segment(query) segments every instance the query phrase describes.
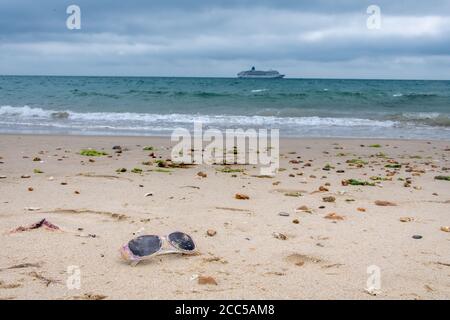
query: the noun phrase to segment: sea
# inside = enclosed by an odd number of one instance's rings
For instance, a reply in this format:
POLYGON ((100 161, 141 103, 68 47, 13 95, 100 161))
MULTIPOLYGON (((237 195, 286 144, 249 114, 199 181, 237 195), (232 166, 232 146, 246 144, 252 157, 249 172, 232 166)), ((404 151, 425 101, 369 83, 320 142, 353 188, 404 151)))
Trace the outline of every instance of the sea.
POLYGON ((256 79, 165 77, 93 77, 49 76, 0 76, 0 133, 24 134, 102 135, 125 136, 169 136, 177 127, 193 130, 194 122, 200 122, 204 129, 279 129, 281 137, 340 137, 363 138, 428 139, 450 140, 450 81, 370 80, 310 79, 256 79))

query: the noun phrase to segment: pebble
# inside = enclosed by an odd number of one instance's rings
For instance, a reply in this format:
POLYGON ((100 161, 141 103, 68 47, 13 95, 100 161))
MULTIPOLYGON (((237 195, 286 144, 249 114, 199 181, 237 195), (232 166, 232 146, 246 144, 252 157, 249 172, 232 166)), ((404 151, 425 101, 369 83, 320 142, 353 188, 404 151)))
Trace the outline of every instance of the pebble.
POLYGON ((2 175, 1 174, 0 179, 6 179, 7 177, 2 175))
POLYGON ((324 197, 321 199, 325 202, 335 202, 336 198, 332 196, 327 196, 329 197, 324 197))
POLYGON ((218 232, 212 229, 208 229, 206 233, 207 233, 208 236, 212 237, 216 235, 217 233, 218 232))
POLYGON ((207 174, 201 171, 197 173, 197 176, 204 178, 208 177, 207 176, 207 174))
POLYGON ((420 235, 413 235, 412 238, 415 239, 421 239, 424 238, 420 235))
POLYGON ((281 216, 287 217, 291 215, 290 214, 286 212, 279 212, 278 215, 281 216))
POLYGON ((450 226, 442 226, 440 229, 441 231, 446 232, 450 232, 450 226))
POLYGON ((271 235, 277 239, 282 240, 287 240, 287 236, 281 233, 275 232, 271 235))
POLYGON ((249 196, 245 195, 246 194, 241 194, 237 193, 236 195, 235 193, 235 198, 239 200, 248 200, 250 199, 249 196))

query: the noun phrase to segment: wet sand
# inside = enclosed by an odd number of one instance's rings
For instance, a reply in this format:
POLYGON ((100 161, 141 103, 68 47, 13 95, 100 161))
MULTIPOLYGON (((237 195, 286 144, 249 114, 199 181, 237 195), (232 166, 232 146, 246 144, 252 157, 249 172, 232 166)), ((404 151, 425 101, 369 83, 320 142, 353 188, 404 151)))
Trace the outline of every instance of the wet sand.
POLYGON ((169 159, 171 142, 168 138, 0 135, 0 237, 3 247, 0 259, 0 299, 313 299, 450 299, 450 234, 446 228, 450 225, 450 181, 436 180, 435 176, 450 176, 450 143, 445 141, 364 140, 336 139, 281 139, 280 171, 274 178, 258 177, 259 169, 251 165, 232 165, 236 172, 225 172, 222 165, 201 165, 184 168, 158 167, 157 160, 169 159), (191 234, 200 249, 196 256, 171 255, 157 257, 132 268, 120 259, 118 248, 137 234, 166 234, 178 230, 191 234), (375 292, 365 290, 371 265, 380 269, 381 287, 375 292), (62 230, 41 228, 10 233, 19 226, 27 226, 45 218, 62 230), (67 268, 77 266, 81 274, 81 289, 69 289, 67 268), (92 157, 77 154, 85 148, 93 148, 109 155, 92 157), (212 277, 216 283, 202 284, 201 277, 212 277), (235 199, 237 193, 249 196, 248 200, 235 199), (144 146, 154 146, 155 151, 142 150, 144 146), (121 146, 122 154, 111 148, 121 146), (130 172, 134 168, 142 169, 141 173, 130 172), (217 232, 212 236, 207 234, 208 229, 217 232), (351 185, 366 182, 373 185, 351 185), (124 167, 126 172, 115 172, 124 167))

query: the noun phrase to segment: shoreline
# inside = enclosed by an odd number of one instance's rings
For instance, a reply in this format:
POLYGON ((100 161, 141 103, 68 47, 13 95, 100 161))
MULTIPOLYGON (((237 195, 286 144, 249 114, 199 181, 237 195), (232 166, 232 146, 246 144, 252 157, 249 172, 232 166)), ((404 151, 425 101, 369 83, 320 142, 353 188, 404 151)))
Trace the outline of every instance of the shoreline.
POLYGON ((436 176, 450 176, 450 145, 448 141, 321 138, 290 139, 280 138, 280 171, 272 178, 260 176, 257 165, 197 165, 185 167, 170 166, 171 141, 168 137, 13 135, 2 135, 0 139, 0 186, 2 193, 0 212, 0 239, 4 245, 0 261, 0 299, 312 299, 450 299, 448 250, 450 235, 444 228, 449 226, 450 181, 436 180, 436 176), (200 254, 193 256, 172 255, 160 256, 132 267, 120 259, 118 248, 140 234, 166 235, 174 231, 182 231, 192 235, 200 254), (380 269, 381 287, 376 291, 366 290, 373 265, 380 269), (79 268, 81 276, 80 289, 71 289, 66 285, 74 266, 79 268), (28 230, 16 228, 29 226, 45 218, 61 230, 41 228, 28 230), (84 156, 78 153, 87 147, 109 154, 102 156, 84 156), (214 281, 206 284, 198 280, 202 277, 212 277, 214 281), (368 185, 348 185, 350 178, 368 185), (236 199, 236 194, 249 196, 247 200, 236 199), (120 154, 113 146, 121 145, 120 154), (153 150, 143 150, 145 146, 152 146, 153 150))
MULTIPOLYGON (((28 136, 52 137, 56 137, 95 138, 126 138, 133 139, 131 138, 142 139, 146 138, 153 139, 166 139, 170 140, 171 135, 122 135, 82 134, 69 134, 47 133, 1 133, 0 131, 0 136, 14 136, 18 137, 23 136, 30 137, 28 136)), ((390 141, 399 142, 403 141, 416 142, 450 142, 450 140, 446 139, 421 139, 399 138, 393 139, 393 138, 361 137, 363 138, 353 137, 311 137, 307 136, 303 137, 289 136, 280 136, 280 141, 283 140, 289 141, 296 140, 343 140, 354 141, 358 140, 365 141, 390 141)))

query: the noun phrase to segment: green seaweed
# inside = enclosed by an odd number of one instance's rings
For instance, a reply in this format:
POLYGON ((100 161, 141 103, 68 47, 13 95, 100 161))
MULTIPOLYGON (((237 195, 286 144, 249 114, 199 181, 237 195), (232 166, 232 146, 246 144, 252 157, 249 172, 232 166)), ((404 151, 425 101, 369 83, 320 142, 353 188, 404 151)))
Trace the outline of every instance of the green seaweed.
POLYGON ((162 173, 170 173, 173 171, 166 169, 161 168, 157 168, 151 171, 162 173))
POLYGON ((361 165, 365 165, 369 163, 368 162, 361 159, 350 159, 352 160, 347 160, 346 163, 351 164, 361 165))
POLYGON ((152 146, 146 146, 142 149, 145 151, 153 151, 156 149, 152 146))
POLYGON ((95 157, 98 156, 104 156, 108 154, 102 151, 98 151, 94 149, 82 149, 79 154, 83 156, 95 157))
POLYGON ((450 176, 435 176, 435 178, 433 179, 445 181, 450 181, 450 176))
POLYGON ((224 173, 240 173, 244 171, 243 169, 232 168, 228 167, 223 167, 225 168, 217 169, 217 171, 224 173))
POLYGON ((370 183, 372 182, 365 181, 354 179, 349 179, 345 181, 350 185, 357 186, 375 186, 375 183, 370 183))
POLYGON ((402 165, 400 164, 389 164, 385 165, 385 168, 391 168, 398 169, 402 167, 402 165))
POLYGON ((134 168, 130 171, 133 173, 140 174, 144 171, 142 169, 138 168, 134 168))
POLYGON ((369 147, 374 148, 379 148, 383 147, 379 144, 371 144, 373 145, 369 145, 369 147))
POLYGON ((39 169, 35 169, 32 171, 36 174, 40 174, 45 173, 39 169))

